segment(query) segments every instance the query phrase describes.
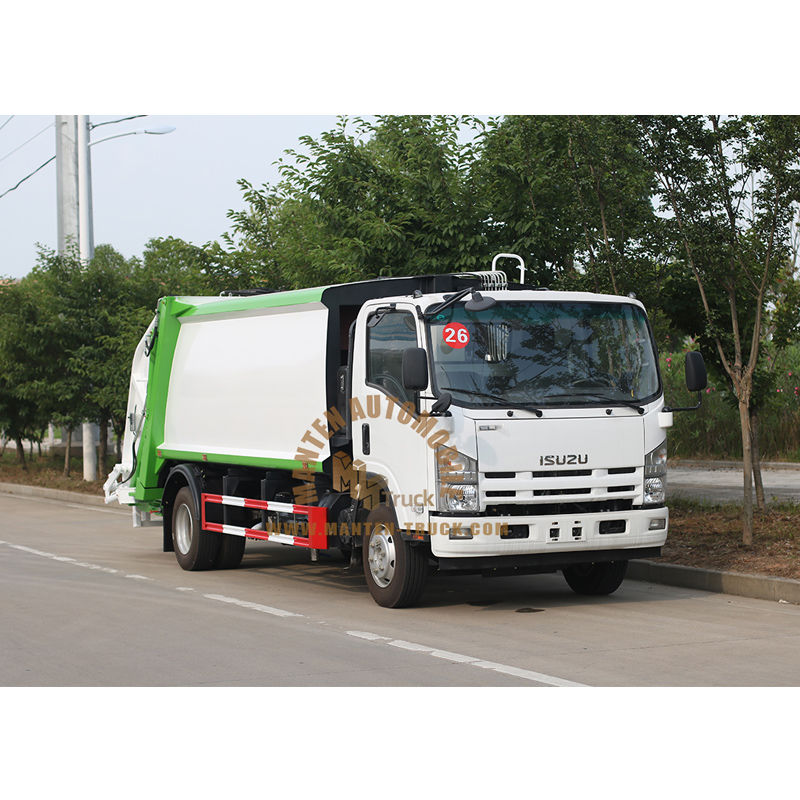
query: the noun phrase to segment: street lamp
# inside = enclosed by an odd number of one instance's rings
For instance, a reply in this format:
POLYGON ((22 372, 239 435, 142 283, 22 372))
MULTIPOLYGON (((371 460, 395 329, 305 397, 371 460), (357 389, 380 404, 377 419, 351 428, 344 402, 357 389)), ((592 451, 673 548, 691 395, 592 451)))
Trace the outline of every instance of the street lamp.
POLYGON ((94 254, 93 210, 91 168, 90 148, 100 143, 121 137, 141 134, 156 135, 162 135, 170 133, 176 130, 176 126, 161 126, 139 129, 112 135, 93 141, 89 140, 92 127, 88 116, 78 116, 78 169, 79 209, 80 215, 78 235, 78 241, 81 258, 85 260, 90 260, 94 254))
MULTIPOLYGON (((59 243, 65 248, 68 237, 73 236, 78 245, 81 259, 87 261, 94 256, 94 239, 90 147, 108 140, 137 134, 164 135, 177 129, 173 126, 164 126, 145 128, 113 135, 90 142, 91 124, 87 115, 72 116, 56 116, 58 169, 58 203, 59 243)), ((83 440, 83 471, 85 481, 97 480, 97 457, 93 423, 84 423, 82 428, 83 440)))

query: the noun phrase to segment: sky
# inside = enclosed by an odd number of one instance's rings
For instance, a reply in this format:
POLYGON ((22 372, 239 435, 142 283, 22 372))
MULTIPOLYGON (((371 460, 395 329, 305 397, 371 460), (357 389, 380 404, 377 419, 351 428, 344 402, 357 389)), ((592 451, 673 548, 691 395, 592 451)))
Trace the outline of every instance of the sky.
MULTIPOLYGON (((747 59, 720 73, 720 54, 706 43, 739 34, 740 18, 734 14, 722 17, 687 0, 677 0, 669 14, 626 0, 584 5, 583 10, 501 1, 479 18, 451 0, 433 3, 411 0, 388 26, 364 12, 373 7, 364 0, 349 0, 335 7, 314 1, 313 8, 269 5, 251 26, 252 5, 233 0, 224 13, 187 19, 182 5, 145 0, 158 25, 143 11, 109 36, 104 16, 71 16, 65 6, 47 26, 40 25, 38 4, 13 6, 10 30, 36 30, 36 37, 11 37, 0 51, 0 74, 5 75, 0 112, 0 196, 55 154, 54 115, 41 111, 152 110, 162 113, 94 129, 93 139, 150 126, 173 125, 177 130, 164 136, 128 136, 97 144, 91 151, 95 244, 108 243, 127 257, 141 256, 149 238, 173 236, 201 246, 231 230, 226 212, 246 208, 237 181, 243 177, 256 186, 278 180, 276 161, 305 134, 315 137, 336 125, 336 114, 453 113, 499 116, 510 113, 681 113, 794 111, 787 81, 794 67, 792 47, 773 47, 770 39, 748 42, 747 59), (679 43, 686 58, 657 60, 657 40, 679 43), (60 57, 66 41, 76 45, 69 60, 60 57)), ((22 278, 37 263, 37 245, 56 249, 56 170, 54 161, 0 199, 0 277, 22 278)), ((800 12, 767 0, 760 6, 762 19, 780 6, 787 31, 800 12)), ((91 115, 94 124, 133 115, 91 115)))
MULTIPOLYGON (((246 208, 238 180, 244 178, 256 187, 280 179, 276 163, 288 149, 298 148, 301 135, 316 136, 338 124, 336 115, 151 115, 141 118, 95 128, 90 137, 98 143, 91 148, 95 245, 108 243, 128 258, 141 255, 150 238, 173 236, 200 246, 219 237, 231 228, 226 212, 246 208), (99 143, 106 136, 159 126, 174 126, 176 130, 166 135, 130 135, 99 143)), ((56 165, 55 160, 0 200, 0 277, 22 278, 35 266, 40 246, 57 249, 56 165)), ((56 154, 55 115, 0 115, 0 120, 0 195, 56 154)), ((89 116, 93 125, 134 115, 123 114, 108 116, 89 116)))

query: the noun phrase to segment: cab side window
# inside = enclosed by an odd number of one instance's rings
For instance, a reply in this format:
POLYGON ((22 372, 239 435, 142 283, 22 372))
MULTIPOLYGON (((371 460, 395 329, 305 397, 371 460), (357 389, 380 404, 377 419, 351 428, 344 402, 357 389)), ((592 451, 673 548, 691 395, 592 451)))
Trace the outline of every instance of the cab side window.
POLYGON ((393 397, 397 397, 400 404, 409 401, 414 402, 413 392, 404 389, 402 381, 402 356, 405 349, 417 346, 416 324, 413 315, 408 312, 387 312, 382 314, 379 312, 370 319, 367 330, 367 383, 377 387, 393 397))

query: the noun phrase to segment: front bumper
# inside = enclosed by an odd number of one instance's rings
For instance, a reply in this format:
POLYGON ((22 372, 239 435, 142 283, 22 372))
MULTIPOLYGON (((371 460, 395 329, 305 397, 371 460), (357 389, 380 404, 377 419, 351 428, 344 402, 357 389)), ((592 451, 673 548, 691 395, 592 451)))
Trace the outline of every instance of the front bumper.
POLYGON ((533 555, 559 558, 588 552, 619 551, 660 548, 667 539, 669 512, 665 506, 651 509, 634 509, 626 511, 544 516, 460 516, 430 515, 429 533, 432 554, 436 557, 466 559, 486 557, 533 555), (472 538, 461 538, 468 530, 472 538))

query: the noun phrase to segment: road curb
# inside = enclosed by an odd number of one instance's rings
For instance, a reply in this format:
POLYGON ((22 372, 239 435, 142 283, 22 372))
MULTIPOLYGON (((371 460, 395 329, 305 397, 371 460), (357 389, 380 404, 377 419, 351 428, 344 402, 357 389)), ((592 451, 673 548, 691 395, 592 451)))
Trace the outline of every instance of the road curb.
POLYGON ((729 594, 744 597, 796 604, 800 604, 800 580, 711 570, 685 566, 633 560, 629 562, 626 578, 638 581, 655 583, 710 592, 729 594))
MULTIPOLYGON (((626 579, 705 591, 773 601, 800 604, 800 580, 726 572, 640 560, 629 561, 626 579)), ((22 484, 0 483, 0 493, 31 498, 49 499, 78 505, 101 506, 106 505, 103 497, 22 484)))
MULTIPOLYGON (((721 469, 737 470, 740 471, 743 469, 743 462, 739 461, 686 459, 676 458, 670 458, 667 467, 682 468, 721 469)), ((761 466, 762 470, 791 470, 795 471, 800 470, 800 463, 796 462, 761 462, 761 466)))
POLYGON ((104 497, 42 487, 11 483, 0 483, 0 493, 18 496, 56 500, 76 504, 99 506, 106 506, 104 497))

